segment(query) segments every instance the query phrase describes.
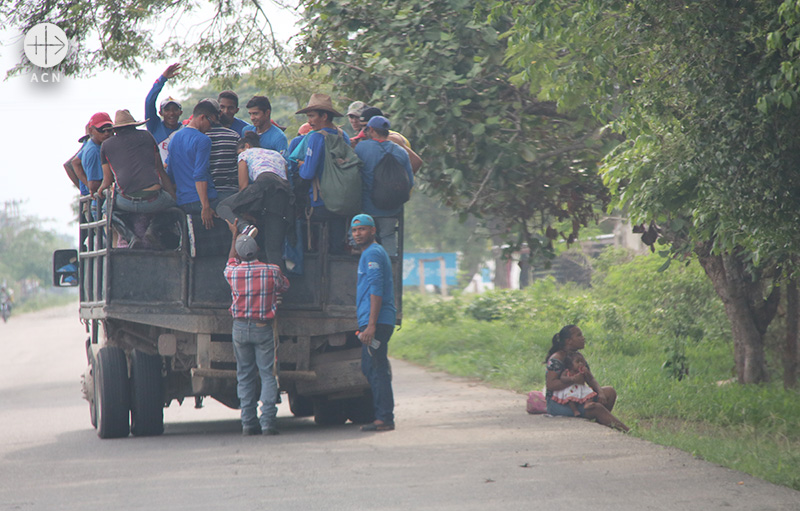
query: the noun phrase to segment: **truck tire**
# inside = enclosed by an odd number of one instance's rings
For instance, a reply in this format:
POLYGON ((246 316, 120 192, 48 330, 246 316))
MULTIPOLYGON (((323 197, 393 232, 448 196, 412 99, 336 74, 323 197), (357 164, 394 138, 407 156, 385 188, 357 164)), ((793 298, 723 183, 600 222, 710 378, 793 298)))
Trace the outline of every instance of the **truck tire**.
POLYGON ((316 424, 325 426, 336 425, 341 425, 345 423, 347 419, 347 415, 343 405, 343 401, 339 400, 330 401, 323 398, 318 398, 314 400, 314 419, 316 424))
POLYGON ((162 434, 164 429, 163 416, 164 399, 163 394, 162 360, 160 356, 147 354, 138 350, 133 350, 131 354, 131 433, 136 436, 153 436, 162 434))
POLYGON ((130 391, 126 355, 122 349, 112 346, 105 346, 98 351, 93 372, 94 376, 95 402, 95 414, 98 436, 103 439, 128 437, 129 431, 129 405, 130 391))
POLYGON ((352 422, 356 424, 365 424, 373 422, 375 418, 374 413, 373 398, 371 392, 361 397, 349 399, 345 401, 345 410, 347 414, 347 418, 352 422))
POLYGON ((288 392, 288 398, 290 410, 295 417, 308 417, 314 415, 314 408, 312 399, 303 396, 299 396, 296 392, 288 392))

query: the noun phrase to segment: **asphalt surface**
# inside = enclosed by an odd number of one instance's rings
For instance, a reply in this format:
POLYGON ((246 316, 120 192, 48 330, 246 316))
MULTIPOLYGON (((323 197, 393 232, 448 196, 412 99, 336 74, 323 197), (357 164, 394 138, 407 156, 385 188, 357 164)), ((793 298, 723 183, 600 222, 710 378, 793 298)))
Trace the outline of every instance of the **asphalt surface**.
POLYGON ((0 510, 71 510, 102 509, 129 510, 291 510, 434 509, 438 510, 535 509, 662 510, 800 510, 800 493, 692 457, 678 450, 661 447, 579 419, 526 415, 524 396, 393 360, 397 431, 365 434, 355 425, 320 428, 309 419, 292 418, 285 403, 279 411, 280 437, 241 437, 237 412, 207 399, 205 408, 196 411, 190 401, 166 409, 166 433, 161 437, 99 440, 89 422, 88 404, 80 398, 79 379, 86 363, 82 348, 86 335, 77 319, 77 304, 12 318, 0 326, 0 510))

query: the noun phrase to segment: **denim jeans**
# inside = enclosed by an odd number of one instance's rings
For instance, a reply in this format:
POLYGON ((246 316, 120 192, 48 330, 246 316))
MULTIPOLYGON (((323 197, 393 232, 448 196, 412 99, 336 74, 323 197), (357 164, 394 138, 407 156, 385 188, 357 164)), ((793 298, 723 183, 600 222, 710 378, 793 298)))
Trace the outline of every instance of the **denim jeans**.
POLYGON ((176 204, 173 198, 165 191, 161 189, 156 199, 151 201, 133 201, 124 197, 120 192, 115 195, 115 207, 120 210, 128 212, 141 213, 152 213, 161 211, 175 206, 176 204))
POLYGON ((233 345, 237 366, 237 392, 240 402, 242 427, 255 428, 260 424, 262 430, 273 427, 277 413, 278 386, 273 371, 275 355, 273 329, 271 322, 264 326, 257 326, 255 320, 233 319, 233 345), (260 398, 262 404, 260 420, 257 416, 256 409, 260 398))
MULTIPOLYGON (((394 326, 385 324, 377 324, 375 338, 381 342, 377 350, 362 345, 362 371, 369 383, 372 391, 375 418, 386 423, 394 423, 393 410, 394 406, 393 393, 391 381, 392 377, 390 364, 387 357, 387 348, 389 340, 393 334, 394 326)), ((362 331, 367 327, 365 325, 360 327, 362 331)))

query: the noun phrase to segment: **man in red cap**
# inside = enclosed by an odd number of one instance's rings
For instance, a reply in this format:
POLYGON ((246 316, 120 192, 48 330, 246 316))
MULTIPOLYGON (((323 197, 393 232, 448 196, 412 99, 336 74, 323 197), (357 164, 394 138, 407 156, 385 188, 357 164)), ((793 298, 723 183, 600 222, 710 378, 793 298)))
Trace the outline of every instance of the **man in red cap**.
POLYGON ((87 126, 89 138, 80 152, 80 167, 74 166, 76 175, 82 183, 86 183, 87 189, 84 194, 83 187, 80 194, 85 195, 94 194, 101 186, 103 179, 103 171, 101 162, 100 153, 102 143, 113 135, 113 123, 108 113, 104 112, 99 112, 92 115, 87 126))

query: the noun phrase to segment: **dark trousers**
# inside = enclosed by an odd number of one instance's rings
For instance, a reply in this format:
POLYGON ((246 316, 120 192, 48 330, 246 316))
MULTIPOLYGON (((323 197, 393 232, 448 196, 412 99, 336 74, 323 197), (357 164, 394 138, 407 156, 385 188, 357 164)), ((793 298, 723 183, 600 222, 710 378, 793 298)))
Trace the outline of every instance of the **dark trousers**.
MULTIPOLYGON (((394 325, 378 324, 376 328, 375 338, 382 344, 375 350, 364 344, 362 348, 362 371, 369 383, 372 391, 375 418, 386 423, 394 423, 393 410, 394 406, 391 369, 387 354, 388 343, 393 333, 394 325)), ((367 327, 359 326, 362 331, 367 327)))
POLYGON ((255 223, 259 230, 257 241, 259 246, 263 247, 266 255, 267 262, 278 265, 285 271, 282 258, 284 241, 287 232, 288 220, 287 216, 289 209, 291 197, 287 184, 285 188, 268 173, 264 173, 253 183, 243 190, 220 202, 216 209, 217 214, 222 218, 232 223, 238 219, 238 228, 241 233, 251 222, 239 215, 249 213, 259 220, 255 223))
POLYGON ((347 238, 347 226, 348 218, 334 213, 323 206, 318 206, 313 209, 311 221, 316 222, 327 222, 328 226, 329 240, 329 253, 339 255, 348 253, 346 248, 347 238))

